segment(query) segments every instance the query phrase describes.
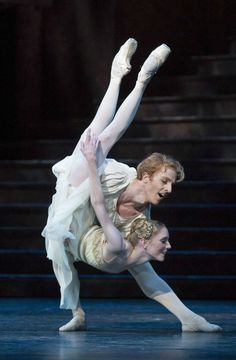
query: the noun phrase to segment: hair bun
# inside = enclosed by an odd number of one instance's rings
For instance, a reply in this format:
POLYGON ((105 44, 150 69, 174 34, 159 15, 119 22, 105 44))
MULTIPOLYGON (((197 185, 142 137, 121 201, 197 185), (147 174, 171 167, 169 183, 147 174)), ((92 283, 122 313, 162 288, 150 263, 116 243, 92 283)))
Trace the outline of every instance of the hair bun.
POLYGON ((133 223, 137 223, 132 225, 134 225, 134 232, 139 239, 144 238, 144 239, 148 239, 152 236, 153 230, 153 223, 145 219, 138 219, 133 223))

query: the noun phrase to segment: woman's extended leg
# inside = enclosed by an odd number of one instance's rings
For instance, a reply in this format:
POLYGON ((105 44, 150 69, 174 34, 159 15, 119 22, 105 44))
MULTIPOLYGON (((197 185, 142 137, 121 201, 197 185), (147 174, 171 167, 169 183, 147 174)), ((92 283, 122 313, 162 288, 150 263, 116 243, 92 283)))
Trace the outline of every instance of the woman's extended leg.
MULTIPOLYGON (((104 130, 99 136, 99 138, 103 152, 103 156, 100 160, 101 163, 113 146, 120 138, 127 129, 133 120, 136 114, 144 92, 150 80, 167 58, 170 52, 169 46, 162 44, 152 52, 144 63, 138 75, 137 81, 134 88, 121 105, 116 114, 112 122, 104 130)), ((78 186, 87 177, 86 160, 80 162, 80 169, 76 165, 72 170, 70 178, 70 183, 74 186, 78 186), (83 167, 83 172, 81 169, 81 164, 83 167)))
MULTIPOLYGON (((99 137, 102 146, 103 152, 105 155, 109 152, 111 148, 119 139, 131 123, 136 113, 144 91, 151 78, 166 59, 170 53, 170 49, 165 45, 162 45, 154 50, 150 55, 143 65, 140 72, 135 86, 133 90, 123 103, 117 112, 111 124, 106 127, 99 137)), ((87 177, 87 165, 85 159, 81 159, 79 169, 76 165, 71 173, 70 182, 73 186, 79 186, 83 180, 87 177)), ((69 323, 60 328, 61 331, 69 331, 80 330, 81 326, 80 316, 75 313, 80 314, 82 309, 78 306, 77 310, 73 313, 74 317, 69 323)))
POLYGON ((170 52, 169 46, 162 44, 152 52, 144 63, 138 75, 137 81, 135 87, 119 108, 113 120, 108 127, 106 127, 99 137, 105 157, 113 146, 120 138, 127 129, 133 120, 136 114, 142 98, 144 92, 150 80, 167 58, 170 52))
MULTIPOLYGON (((121 81, 124 76, 128 74, 131 70, 130 60, 135 52, 137 47, 137 42, 134 38, 130 38, 122 45, 119 51, 116 55, 112 63, 110 81, 108 88, 100 105, 94 118, 88 128, 92 129, 92 132, 98 135, 107 127, 112 120, 115 114, 120 88, 121 81)), ((79 141, 76 147, 75 146, 74 153, 80 150, 79 149, 79 141)), ((84 133, 83 133, 80 139, 83 137, 84 133)))
MULTIPOLYGON (((137 48, 137 40, 130 38, 121 47, 119 51, 116 55, 112 63, 110 81, 108 88, 95 116, 89 127, 97 135, 101 133, 112 120, 116 110, 120 87, 121 81, 124 76, 130 72, 131 68, 130 61, 137 48)), ((79 156, 80 150, 80 141, 84 135, 83 133, 72 154, 78 155, 78 160, 72 167, 69 181, 75 186, 74 177, 76 177, 76 186, 79 186, 85 177, 83 176, 86 172, 86 163, 83 158, 79 156), (81 173, 82 177, 80 177, 81 173)), ((85 314, 81 306, 80 301, 78 301, 77 308, 72 311, 73 317, 71 321, 59 328, 60 331, 69 331, 82 330, 86 327, 85 314)), ((77 292, 79 285, 78 277, 73 264, 73 259, 70 259, 72 274, 72 279, 71 286, 73 290, 73 293, 77 292)))

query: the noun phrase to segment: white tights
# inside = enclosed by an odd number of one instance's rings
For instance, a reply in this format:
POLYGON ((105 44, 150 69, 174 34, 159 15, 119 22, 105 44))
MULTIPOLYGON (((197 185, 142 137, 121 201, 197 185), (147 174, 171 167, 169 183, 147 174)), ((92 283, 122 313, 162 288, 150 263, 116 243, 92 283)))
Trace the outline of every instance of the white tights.
POLYGON ((142 290, 146 296, 158 302, 168 309, 173 314, 179 319, 182 325, 182 330, 186 332, 189 331, 193 331, 214 332, 222 330, 218 325, 215 325, 208 322, 202 317, 196 314, 186 307, 176 295, 164 280, 159 277, 156 273, 149 262, 144 264, 133 267, 129 271, 135 279, 142 290))
MULTIPOLYGON (((83 138, 87 130, 91 129, 100 139, 104 157, 105 158, 112 147, 116 143, 132 122, 140 104, 143 94, 147 84, 136 82, 135 87, 116 112, 117 103, 119 94, 121 79, 111 79, 107 91, 100 105, 95 117, 89 126, 82 135, 75 148, 73 154, 80 152, 80 142, 83 138)), ((85 325, 85 315, 79 302, 77 308, 72 311, 73 317, 71 321, 70 321, 59 329, 61 331, 75 331, 84 329, 85 325)), ((72 169, 69 181, 74 186, 79 186, 84 180, 88 176, 86 163, 85 159, 78 163, 72 169)), ((73 283, 78 283, 78 279, 74 272, 72 273, 73 279, 73 283)))
MULTIPOLYGON (((84 131, 73 152, 75 154, 80 151, 80 142, 84 137, 87 130, 90 129, 99 137, 101 144, 103 155, 99 162, 102 162, 116 142, 119 140, 132 122, 136 114, 142 98, 145 89, 148 84, 137 82, 134 88, 115 113, 120 89, 120 83, 115 79, 111 79, 108 89, 100 105, 95 117, 87 129, 84 131)), ((84 159, 72 169, 69 181, 74 186, 79 186, 88 175, 87 170, 86 161, 84 159)))
MULTIPOLYGON (((96 115, 89 127, 100 139, 104 157, 106 157, 112 147, 120 138, 127 129, 133 120, 137 111, 145 89, 150 79, 146 81, 137 81, 134 88, 130 94, 121 105, 116 113, 116 110, 120 87, 121 78, 111 78, 107 91, 100 105, 96 115)), ((210 324, 204 319, 195 314, 186 307, 177 297, 165 281, 164 281, 155 273, 150 264, 146 264, 133 268, 130 272, 146 295, 151 298, 159 302, 172 312, 181 322, 183 331, 218 331, 219 327, 210 324)), ((85 315, 79 303, 76 309, 73 310, 73 317, 71 321, 60 328, 60 331, 72 331, 85 329, 85 315)), ((86 161, 85 160, 73 167, 69 181, 75 186, 79 186, 84 179, 88 176, 87 173, 86 161)), ((84 132, 73 152, 75 154, 80 151, 80 141, 84 136, 84 132)))

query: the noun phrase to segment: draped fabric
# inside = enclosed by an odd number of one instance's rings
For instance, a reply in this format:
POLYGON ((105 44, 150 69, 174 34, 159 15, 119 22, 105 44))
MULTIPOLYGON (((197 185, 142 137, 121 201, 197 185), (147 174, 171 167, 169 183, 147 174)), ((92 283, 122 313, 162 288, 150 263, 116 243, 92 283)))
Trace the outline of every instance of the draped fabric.
MULTIPOLYGON (((80 162, 82 154, 68 156, 64 159, 53 166, 52 170, 57 179, 56 188, 56 192, 53 196, 51 204, 48 211, 48 218, 47 223, 42 233, 45 238, 45 243, 48 258, 53 261, 53 268, 61 289, 61 307, 69 308, 78 301, 79 291, 79 284, 73 264, 75 260, 82 260, 86 262, 86 246, 80 247, 80 241, 83 235, 96 223, 95 214, 89 199, 89 181, 87 178, 79 187, 74 187, 69 184, 68 179, 72 165, 76 161, 80 162), (80 251, 84 248, 84 252, 80 251)), ((130 183, 131 179, 135 178, 136 174, 136 170, 114 160, 110 159, 106 159, 103 164, 99 167, 98 171, 101 178, 102 186, 105 198, 107 200, 108 212, 115 213, 115 205, 113 199, 117 199, 120 191, 130 183)), ((91 265, 96 265, 93 260, 91 265)))

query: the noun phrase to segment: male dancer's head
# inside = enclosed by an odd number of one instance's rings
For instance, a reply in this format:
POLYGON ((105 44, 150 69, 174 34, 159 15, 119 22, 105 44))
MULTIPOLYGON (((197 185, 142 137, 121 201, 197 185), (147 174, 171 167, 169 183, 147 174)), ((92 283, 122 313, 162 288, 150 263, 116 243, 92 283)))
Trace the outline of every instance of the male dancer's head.
POLYGON ((178 161, 167 155, 155 152, 146 158, 138 164, 137 169, 137 179, 141 181, 143 185, 146 195, 146 201, 152 204, 156 205, 172 191, 172 186, 177 182, 181 182, 184 178, 184 170, 182 165, 178 161))

